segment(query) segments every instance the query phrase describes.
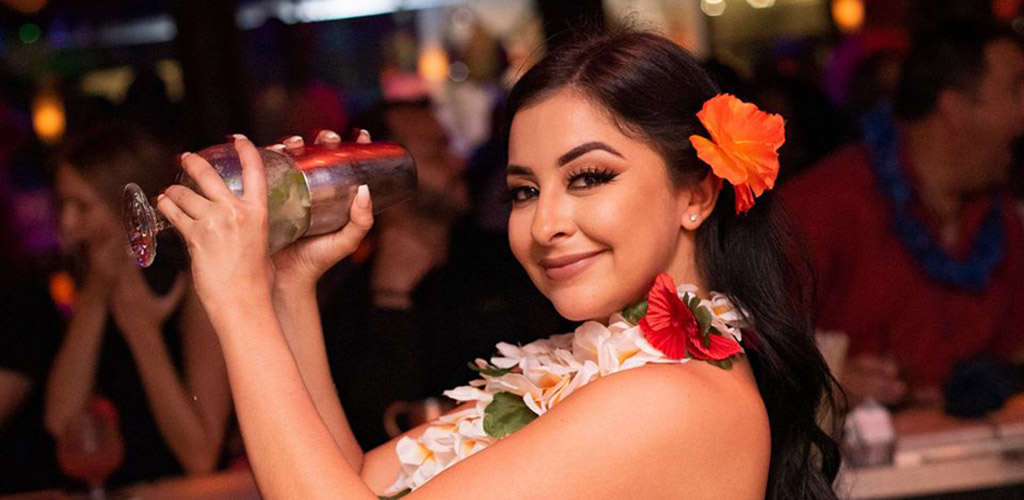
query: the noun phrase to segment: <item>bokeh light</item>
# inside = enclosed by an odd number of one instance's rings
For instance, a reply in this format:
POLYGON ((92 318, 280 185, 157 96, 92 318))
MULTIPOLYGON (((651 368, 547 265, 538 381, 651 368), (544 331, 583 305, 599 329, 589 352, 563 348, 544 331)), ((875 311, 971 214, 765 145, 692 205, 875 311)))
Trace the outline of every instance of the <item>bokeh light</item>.
POLYGON ((24 23, 19 29, 19 39, 26 44, 31 44, 37 42, 41 36, 42 31, 38 24, 32 23, 24 23))
POLYGON ((724 0, 701 0, 700 9, 707 15, 713 17, 721 16, 724 12, 726 8, 726 4, 724 0))
POLYGON ((439 47, 429 47, 422 49, 418 61, 418 71, 421 77, 428 82, 434 83, 442 81, 448 77, 449 67, 449 60, 445 51, 439 47))
POLYGON ((858 31, 863 26, 865 15, 865 8, 862 0, 835 0, 832 5, 832 16, 835 23, 840 30, 847 33, 858 31))
POLYGON ((66 126, 66 121, 64 105, 59 96, 50 86, 45 85, 32 101, 31 113, 33 128, 38 136, 44 143, 51 144, 57 142, 63 136, 66 126))

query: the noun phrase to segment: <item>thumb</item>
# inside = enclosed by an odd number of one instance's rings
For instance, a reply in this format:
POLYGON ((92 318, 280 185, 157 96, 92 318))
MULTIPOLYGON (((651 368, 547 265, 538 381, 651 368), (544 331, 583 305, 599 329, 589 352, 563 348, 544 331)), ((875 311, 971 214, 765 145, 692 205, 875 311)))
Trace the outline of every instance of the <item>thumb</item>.
POLYGON ((336 245, 344 249, 346 255, 354 252, 373 224, 372 202, 368 186, 360 185, 350 209, 350 220, 342 229, 334 234, 332 239, 336 245))

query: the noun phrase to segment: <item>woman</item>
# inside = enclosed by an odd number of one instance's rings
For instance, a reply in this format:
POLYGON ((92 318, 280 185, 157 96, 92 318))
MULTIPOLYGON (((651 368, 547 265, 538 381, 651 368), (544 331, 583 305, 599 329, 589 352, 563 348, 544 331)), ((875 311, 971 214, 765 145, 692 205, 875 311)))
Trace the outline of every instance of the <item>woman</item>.
POLYGON ((182 166, 199 183, 206 197, 176 185, 159 198, 158 207, 180 229, 190 248, 197 291, 221 339, 242 428, 259 486, 266 498, 374 498, 374 494, 408 494, 408 498, 835 498, 830 486, 838 467, 837 447, 815 422, 819 403, 830 400, 831 376, 813 345, 770 204, 753 198, 773 185, 782 120, 715 93, 715 87, 686 52, 668 40, 648 33, 601 36, 559 48, 526 73, 510 94, 508 117, 509 240, 514 253, 534 282, 565 318, 587 321, 576 332, 521 347, 499 345, 501 356, 476 363, 484 380, 446 393, 465 404, 439 421, 365 454, 355 444, 327 375, 314 298, 314 282, 325 269, 352 251, 372 223, 369 193, 362 187, 351 210, 351 223, 336 234, 301 241, 270 258, 266 253, 265 183, 256 150, 243 136, 234 141, 245 162, 245 196, 234 198, 204 160, 186 153, 182 166), (737 191, 721 188, 724 176, 737 191))
POLYGON ((169 475, 210 473, 218 464, 231 407, 227 378, 217 339, 184 273, 176 266, 152 268, 144 275, 126 253, 124 231, 120 222, 120 193, 124 184, 135 180, 154 190, 167 185, 170 169, 163 149, 153 140, 132 129, 120 126, 99 128, 69 145, 56 170, 56 187, 60 202, 60 224, 64 246, 82 261, 77 298, 62 344, 50 371, 45 402, 45 424, 57 439, 71 418, 83 411, 94 397, 108 398, 118 410, 125 443, 125 461, 112 478, 113 483, 135 482, 169 475))

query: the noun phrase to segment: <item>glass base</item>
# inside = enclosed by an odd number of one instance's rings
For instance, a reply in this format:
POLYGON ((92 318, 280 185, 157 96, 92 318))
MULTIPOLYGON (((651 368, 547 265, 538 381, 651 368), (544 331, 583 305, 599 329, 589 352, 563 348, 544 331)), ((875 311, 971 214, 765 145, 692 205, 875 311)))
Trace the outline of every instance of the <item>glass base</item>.
POLYGON ((136 183, 129 183, 124 187, 122 205, 122 219, 129 238, 130 249, 140 267, 149 267, 156 257, 157 241, 156 235, 159 230, 156 213, 141 188, 136 183))

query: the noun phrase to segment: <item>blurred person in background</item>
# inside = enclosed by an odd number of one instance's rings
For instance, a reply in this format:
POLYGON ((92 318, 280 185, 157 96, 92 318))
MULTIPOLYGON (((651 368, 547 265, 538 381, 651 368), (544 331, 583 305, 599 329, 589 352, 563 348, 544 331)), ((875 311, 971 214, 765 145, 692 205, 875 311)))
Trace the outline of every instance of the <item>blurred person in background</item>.
POLYGON ((59 161, 55 173, 63 247, 75 261, 77 296, 62 343, 50 372, 46 394, 45 419, 46 427, 58 440, 67 423, 97 396, 111 401, 119 413, 126 455, 122 466, 109 480, 114 485, 171 475, 208 473, 217 467, 230 411, 229 389, 218 343, 186 277, 182 250, 169 233, 161 242, 161 261, 143 272, 126 253, 124 229, 119 218, 122 187, 129 182, 139 183, 146 192, 154 192, 170 183, 173 171, 170 157, 160 145, 134 127, 102 125, 70 141, 59 161), (171 258, 177 245, 178 259, 171 258))
POLYGON ((512 257, 503 228, 487 228, 470 218, 470 188, 465 177, 466 163, 449 150, 449 135, 437 119, 430 100, 382 102, 354 119, 354 126, 372 133, 375 140, 393 140, 406 146, 416 161, 419 187, 413 198, 378 215, 374 231, 353 257, 330 272, 321 282, 319 293, 323 313, 322 320, 334 379, 353 431, 364 447, 376 446, 390 439, 383 422, 387 408, 396 401, 416 401, 462 383, 471 373, 465 361, 491 355, 497 341, 526 342, 559 325, 558 315, 534 288, 512 257))
MULTIPOLYGON (((950 407, 949 383, 958 363, 980 356, 994 363, 1024 358, 1024 237, 1019 216, 1006 192, 1013 143, 1024 131, 1024 52, 1013 34, 985 24, 960 23, 943 26, 914 40, 903 65, 892 108, 884 105, 864 115, 864 143, 847 147, 783 188, 784 203, 806 235, 816 277, 817 328, 846 332, 850 341, 850 358, 840 378, 853 403, 869 397, 886 405, 913 404, 950 407)), ((977 383, 972 391, 986 390, 993 384, 977 383)))
MULTIPOLYGON (((53 487, 61 482, 61 475, 57 465, 54 444, 43 425, 43 395, 47 372, 60 341, 60 318, 49 292, 45 273, 31 257, 24 245, 26 238, 16 230, 12 217, 17 213, 12 198, 14 188, 9 169, 14 151, 5 151, 0 162, 0 275, 4 276, 0 290, 0 317, 3 323, 0 327, 0 494, 53 487)), ((16 124, 5 118, 1 123, 8 139, 4 145, 8 147, 26 137, 29 131, 18 128, 16 124)))

